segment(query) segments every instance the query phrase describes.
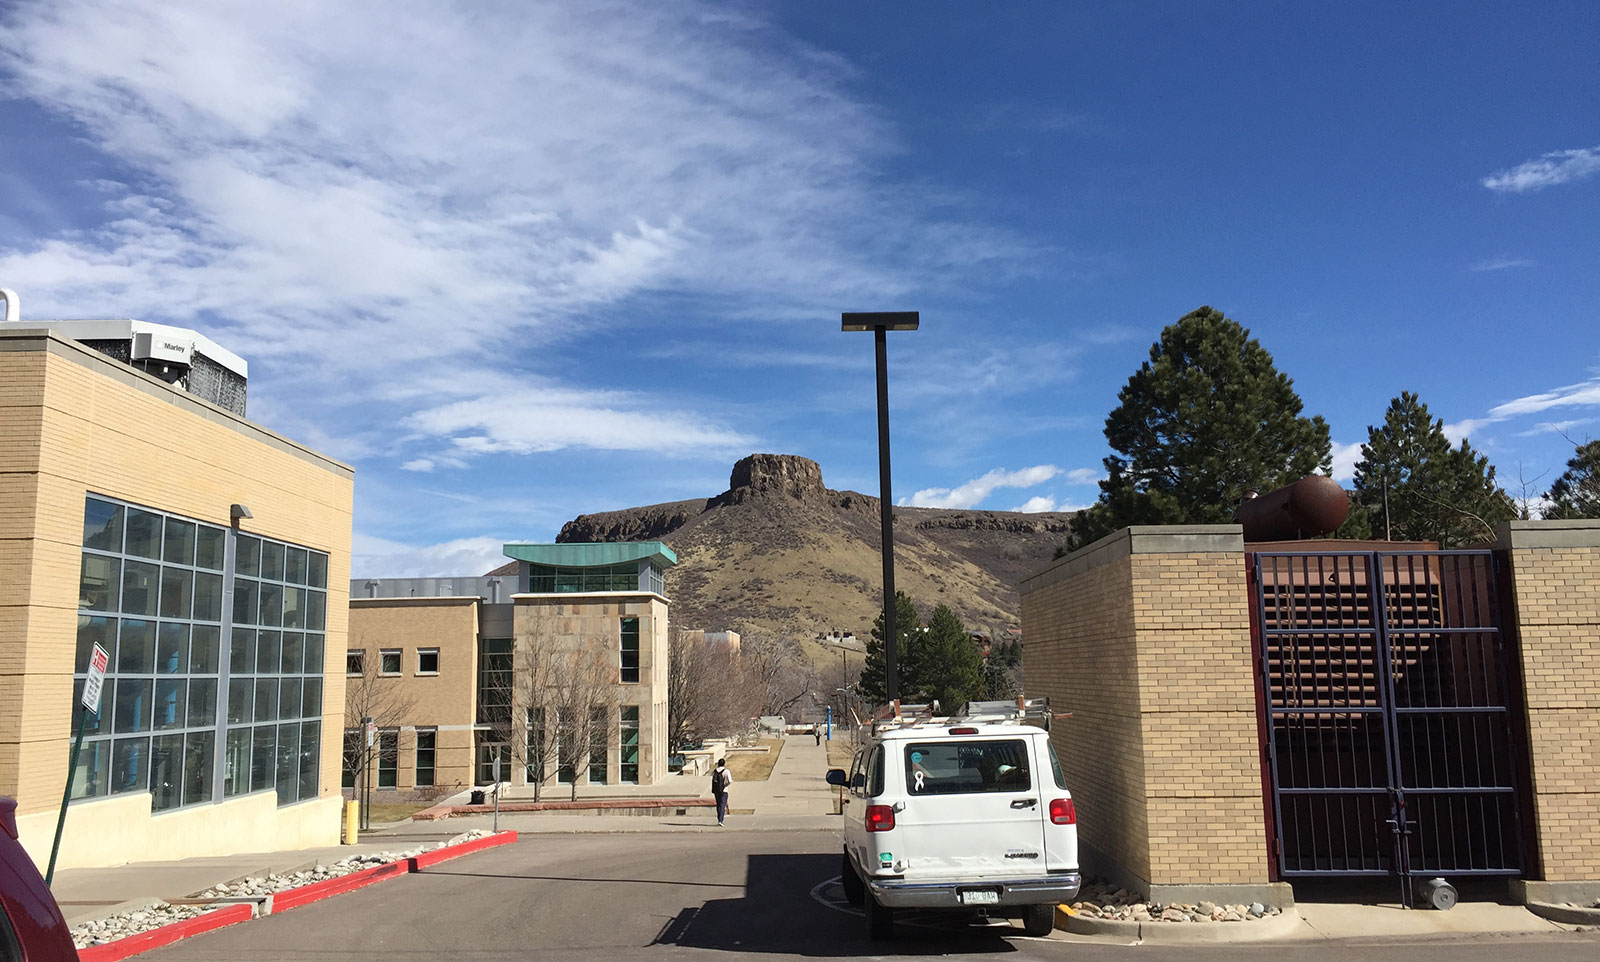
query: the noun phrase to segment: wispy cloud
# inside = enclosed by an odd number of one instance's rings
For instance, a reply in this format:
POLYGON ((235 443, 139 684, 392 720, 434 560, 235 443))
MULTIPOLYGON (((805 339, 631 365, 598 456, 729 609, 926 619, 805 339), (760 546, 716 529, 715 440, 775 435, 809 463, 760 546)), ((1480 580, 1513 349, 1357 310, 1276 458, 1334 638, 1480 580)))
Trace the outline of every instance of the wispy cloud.
POLYGON ((1345 443, 1334 441, 1331 449, 1332 463, 1331 475, 1335 481, 1349 481, 1353 479, 1355 467, 1361 458, 1361 442, 1345 443))
MULTIPOLYGON (((1579 407, 1600 407, 1600 376, 1585 381, 1556 388, 1549 391, 1513 399, 1494 406, 1482 417, 1470 418, 1444 425, 1443 432, 1452 443, 1458 443, 1483 427, 1556 408, 1579 407)), ((1526 436, 1552 430, 1564 430, 1563 425, 1576 425, 1593 421, 1593 417, 1554 422, 1546 422, 1522 434, 1526 436)))
POLYGON ((419 458, 404 462, 401 466, 402 470, 425 473, 433 471, 435 464, 433 460, 426 458, 419 458))
POLYGON ((917 491, 909 498, 900 500, 900 504, 918 507, 957 508, 973 508, 980 504, 999 488, 1027 488, 1051 479, 1061 472, 1055 465, 1040 465, 1012 471, 996 469, 954 488, 930 488, 917 491))
POLYGON ((352 541, 352 578, 479 576, 506 562, 503 539, 486 536, 463 538, 430 545, 415 545, 368 536, 357 533, 352 541))
POLYGON ((1077 468, 1066 471, 1064 478, 1068 483, 1082 485, 1097 483, 1106 476, 1103 470, 1096 468, 1077 468))
POLYGON ((1538 158, 1524 162, 1510 169, 1499 171, 1481 180, 1482 186, 1500 193, 1522 193, 1541 190, 1548 187, 1586 179, 1600 172, 1600 146, 1549 152, 1538 158))
POLYGON ((1549 422, 1542 422, 1535 425, 1530 429, 1519 433, 1520 437, 1531 437, 1544 434, 1552 433, 1564 435, 1572 429, 1596 422, 1596 418, 1591 417, 1549 422))
POLYGON ((1476 262, 1469 269, 1475 272, 1491 272, 1512 269, 1537 267, 1536 262, 1527 258, 1515 257, 1508 255, 1501 255, 1476 262))

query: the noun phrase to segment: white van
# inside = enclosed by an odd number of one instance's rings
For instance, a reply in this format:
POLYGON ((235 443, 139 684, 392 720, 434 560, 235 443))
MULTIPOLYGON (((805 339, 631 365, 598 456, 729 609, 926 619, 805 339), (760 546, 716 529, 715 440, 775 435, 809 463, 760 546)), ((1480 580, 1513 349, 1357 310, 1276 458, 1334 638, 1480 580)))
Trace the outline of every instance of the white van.
POLYGON ((864 908, 872 938, 892 937, 895 909, 948 910, 1022 919, 1025 933, 1042 936, 1053 930, 1055 905, 1073 900, 1080 888, 1075 809, 1046 730, 1029 723, 1029 712, 1005 702, 969 706, 968 715, 877 722, 848 771, 829 770, 827 782, 845 788, 842 884, 849 901, 864 908))

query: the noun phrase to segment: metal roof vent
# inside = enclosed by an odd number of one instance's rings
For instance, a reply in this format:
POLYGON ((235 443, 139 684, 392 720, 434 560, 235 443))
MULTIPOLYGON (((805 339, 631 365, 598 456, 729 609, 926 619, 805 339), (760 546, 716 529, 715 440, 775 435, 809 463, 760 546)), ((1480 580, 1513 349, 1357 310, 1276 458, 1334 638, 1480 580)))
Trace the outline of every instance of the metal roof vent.
POLYGON ((18 322, 20 318, 20 310, 18 296, 14 290, 0 288, 0 299, 5 303, 3 318, 4 322, 18 322))

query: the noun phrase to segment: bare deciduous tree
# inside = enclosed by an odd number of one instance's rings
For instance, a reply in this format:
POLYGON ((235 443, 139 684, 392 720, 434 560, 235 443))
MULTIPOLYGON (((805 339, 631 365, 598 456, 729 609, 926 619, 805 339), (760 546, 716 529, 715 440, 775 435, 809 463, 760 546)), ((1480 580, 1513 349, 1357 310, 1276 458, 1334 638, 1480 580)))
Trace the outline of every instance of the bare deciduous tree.
POLYGON ((669 642, 668 681, 668 751, 679 752, 687 745, 708 738, 729 737, 741 731, 759 708, 740 655, 727 644, 706 640, 699 632, 676 631, 669 642))
MULTIPOLYGON (((381 651, 362 650, 358 672, 347 671, 357 665, 347 663, 345 706, 345 729, 347 736, 344 741, 343 762, 346 769, 361 770, 365 744, 364 719, 371 718, 379 730, 398 729, 407 723, 415 721, 416 701, 405 689, 400 678, 382 677, 381 670, 381 651), (353 746, 348 735, 351 731, 358 733, 353 746)), ((381 738, 368 755, 369 764, 384 761, 398 762, 398 737, 393 750, 384 750, 381 738)))
POLYGON ((781 715, 810 696, 817 687, 818 673, 794 639, 776 639, 757 637, 746 640, 741 647, 740 654, 748 679, 755 689, 760 705, 760 715, 781 715))
POLYGON ((616 723, 618 669, 609 652, 563 645, 550 638, 519 646, 516 656, 514 710, 522 722, 520 737, 511 739, 513 757, 528 768, 535 799, 541 798, 543 785, 552 777, 569 781, 571 798, 576 799, 578 776, 588 764, 593 748, 608 746, 616 723))

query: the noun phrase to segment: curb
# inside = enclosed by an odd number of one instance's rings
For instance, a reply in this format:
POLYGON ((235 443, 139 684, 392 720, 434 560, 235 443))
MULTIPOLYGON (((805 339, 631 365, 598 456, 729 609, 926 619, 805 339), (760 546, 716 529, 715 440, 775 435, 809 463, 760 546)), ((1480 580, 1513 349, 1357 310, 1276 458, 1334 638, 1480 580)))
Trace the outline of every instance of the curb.
MULTIPOLYGON (((502 802, 499 807, 499 813, 583 811, 620 811, 689 808, 714 806, 714 800, 698 798, 654 798, 634 800, 555 801, 527 802, 502 802)), ((414 821, 430 821, 465 815, 494 813, 495 807, 491 804, 477 805, 439 805, 414 813, 410 818, 414 821)))
POLYGON ((103 944, 88 946, 76 951, 79 962, 115 962, 146 951, 171 944, 183 939, 249 920, 254 916, 254 906, 247 904, 239 904, 103 944))
POLYGON ((1529 912, 1554 922, 1565 924, 1585 926, 1600 925, 1600 908, 1588 908, 1571 905, 1530 901, 1524 904, 1529 912))
MULTIPOLYGON (((428 867, 485 849, 515 842, 519 836, 514 830, 500 833, 424 853, 331 879, 277 892, 263 898, 260 907, 260 916, 276 914, 389 879, 418 872, 428 867)), ((112 942, 78 949, 79 962, 119 962, 130 957, 180 940, 251 919, 257 915, 253 904, 237 904, 190 919, 149 930, 112 942)))
POLYGON ((1148 944, 1192 944, 1270 941, 1288 937, 1301 927, 1303 920, 1298 911, 1289 906, 1277 915, 1245 922, 1229 923, 1216 922, 1206 923, 1139 922, 1088 917, 1081 914, 1068 914, 1057 909, 1056 928, 1075 935, 1114 937, 1120 940, 1138 940, 1148 944))

